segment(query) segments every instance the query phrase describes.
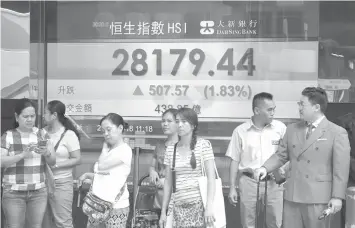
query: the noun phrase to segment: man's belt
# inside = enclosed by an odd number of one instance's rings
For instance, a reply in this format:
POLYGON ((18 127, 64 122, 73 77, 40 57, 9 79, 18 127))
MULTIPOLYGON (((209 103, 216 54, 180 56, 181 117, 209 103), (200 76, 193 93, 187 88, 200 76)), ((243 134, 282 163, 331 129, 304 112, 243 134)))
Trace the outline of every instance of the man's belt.
MULTIPOLYGON (((244 175, 252 179, 254 179, 254 174, 247 172, 243 172, 243 176, 244 175)), ((271 180, 271 176, 269 175, 267 175, 266 178, 265 178, 262 180, 260 181, 266 181, 264 180, 268 181, 271 180)))

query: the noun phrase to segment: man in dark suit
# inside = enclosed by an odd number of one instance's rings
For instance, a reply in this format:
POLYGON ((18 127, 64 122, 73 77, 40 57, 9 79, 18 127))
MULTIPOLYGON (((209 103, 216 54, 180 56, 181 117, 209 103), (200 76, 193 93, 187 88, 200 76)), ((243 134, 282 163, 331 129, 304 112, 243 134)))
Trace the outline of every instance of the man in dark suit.
POLYGON ((345 129, 327 120, 324 114, 326 110, 328 102, 326 92, 320 88, 308 87, 303 90, 300 102, 298 103, 300 116, 302 121, 289 125, 278 151, 265 162, 263 166, 255 171, 255 177, 262 179, 270 172, 280 167, 288 161, 290 161, 289 170, 285 186, 284 199, 283 228, 330 228, 330 221, 329 216, 322 220, 317 219, 325 209, 330 208, 330 213, 334 214, 340 211, 342 207, 342 201, 345 197, 349 173, 350 157, 350 148, 348 135, 345 129))
MULTIPOLYGON (((348 114, 341 116, 337 118, 336 123, 340 126, 344 127, 347 130, 349 138, 351 150, 350 155, 351 155, 349 175, 348 187, 352 187, 355 186, 355 113, 348 113, 348 114)), ((345 206, 346 201, 342 201, 344 205, 341 211, 341 226, 344 227, 346 222, 345 220, 346 214, 345 206)))

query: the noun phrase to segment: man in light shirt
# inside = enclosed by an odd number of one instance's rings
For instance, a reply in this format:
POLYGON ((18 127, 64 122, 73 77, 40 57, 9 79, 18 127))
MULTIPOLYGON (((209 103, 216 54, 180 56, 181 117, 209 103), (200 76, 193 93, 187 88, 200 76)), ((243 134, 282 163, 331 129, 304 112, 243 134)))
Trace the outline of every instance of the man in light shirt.
POLYGON ((277 152, 266 161, 260 168, 255 171, 255 179, 263 179, 266 175, 289 161, 290 161, 289 173, 285 187, 284 197, 283 228, 331 228, 331 223, 330 216, 322 218, 323 212, 329 211, 327 214, 333 214, 339 212, 342 207, 342 201, 345 197, 349 173, 350 155, 350 148, 348 135, 345 129, 327 120, 324 114, 328 105, 327 94, 323 88, 308 87, 303 90, 299 105, 300 116, 302 120, 288 126, 284 137, 277 152))
MULTIPOLYGON (((257 193, 257 182, 253 178, 254 169, 258 168, 271 156, 277 151, 280 142, 284 135, 287 127, 281 122, 273 119, 276 107, 271 94, 263 92, 254 96, 252 106, 254 114, 251 119, 240 125, 234 130, 226 155, 231 158, 230 173, 230 186, 229 199, 231 204, 236 205, 238 198, 238 193, 236 189, 236 180, 239 179, 238 185, 240 193, 240 203, 241 217, 243 228, 255 228, 257 193)), ((283 197, 283 187, 277 184, 273 175, 269 175, 268 178, 266 217, 267 228, 280 228, 282 223, 283 197)), ((260 184, 260 194, 264 195, 265 181, 260 184)), ((284 174, 284 170, 280 169, 279 171, 284 174)))

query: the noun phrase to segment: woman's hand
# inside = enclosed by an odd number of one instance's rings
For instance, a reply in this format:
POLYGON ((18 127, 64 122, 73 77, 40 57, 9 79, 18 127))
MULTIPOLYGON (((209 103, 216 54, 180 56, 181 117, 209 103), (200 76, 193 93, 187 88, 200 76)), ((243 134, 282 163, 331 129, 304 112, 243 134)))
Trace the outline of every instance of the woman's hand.
POLYGON ((160 178, 156 184, 157 188, 161 189, 165 188, 164 187, 165 178, 160 178))
POLYGON ((215 218, 214 217, 213 209, 211 207, 207 207, 204 214, 205 216, 205 221, 206 227, 212 227, 210 228, 214 227, 215 218))
POLYGON ((159 227, 161 228, 165 228, 166 223, 167 219, 166 212, 162 212, 160 218, 159 223, 159 227))
POLYGON ((32 151, 34 151, 36 146, 36 144, 31 144, 27 145, 25 149, 22 153, 23 157, 23 158, 27 159, 25 158, 32 158, 33 156, 32 151))
POLYGON ((155 185, 157 185, 158 179, 159 181, 159 176, 157 172, 156 171, 152 169, 150 172, 150 176, 149 174, 150 178, 150 181, 155 185))
POLYGON ((34 151, 35 153, 46 156, 48 154, 48 150, 47 146, 39 146, 35 148, 34 151))
POLYGON ((87 173, 85 173, 79 177, 78 182, 78 187, 81 187, 83 183, 87 178, 87 173))

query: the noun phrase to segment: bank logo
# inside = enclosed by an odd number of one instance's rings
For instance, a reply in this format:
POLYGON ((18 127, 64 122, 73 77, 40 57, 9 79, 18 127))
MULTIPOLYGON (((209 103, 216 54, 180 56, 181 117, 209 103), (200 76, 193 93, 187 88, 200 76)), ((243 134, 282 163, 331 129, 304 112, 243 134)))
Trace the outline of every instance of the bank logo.
POLYGON ((200 33, 204 35, 209 35, 214 34, 215 31, 213 27, 214 27, 215 24, 214 21, 202 21, 200 22, 201 30, 200 28, 200 33))

